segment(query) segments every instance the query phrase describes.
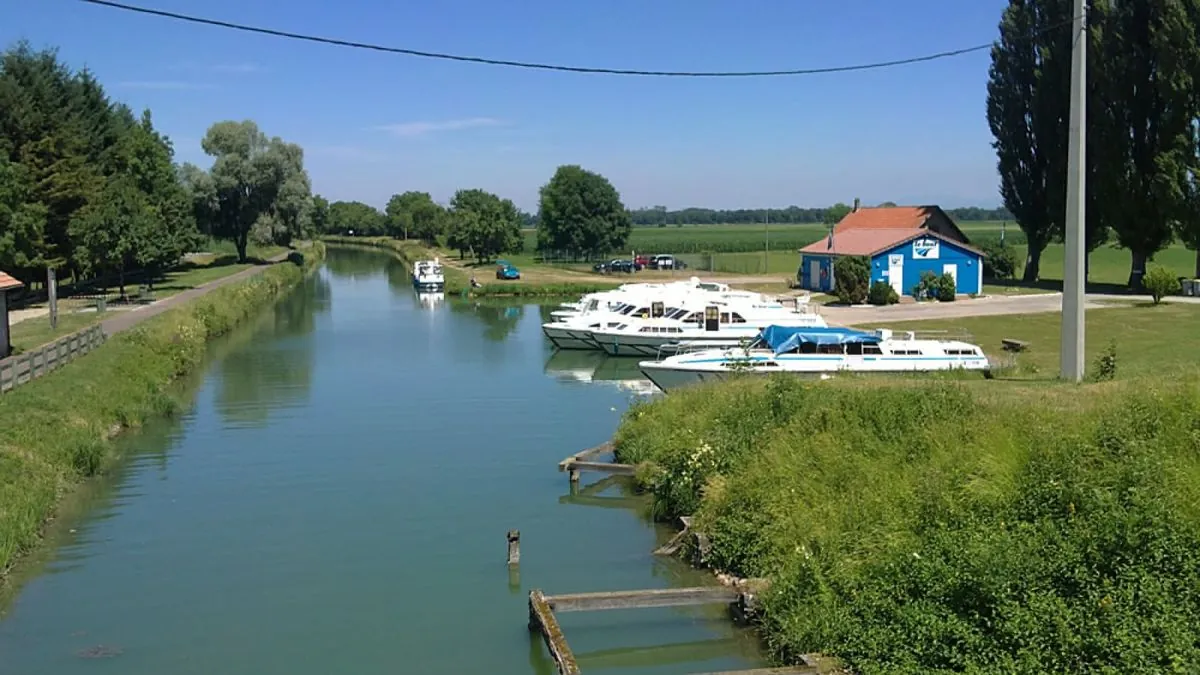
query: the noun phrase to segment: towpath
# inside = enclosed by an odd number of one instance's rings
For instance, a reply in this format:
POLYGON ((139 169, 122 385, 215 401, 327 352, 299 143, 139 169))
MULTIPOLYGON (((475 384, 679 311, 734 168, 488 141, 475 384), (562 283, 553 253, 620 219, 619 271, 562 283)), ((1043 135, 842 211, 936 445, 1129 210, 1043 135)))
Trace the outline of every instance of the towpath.
POLYGON ((202 296, 220 287, 247 279, 262 273, 272 265, 285 261, 290 251, 285 251, 269 259, 264 263, 189 289, 164 299, 156 301, 139 308, 123 312, 101 322, 105 334, 110 336, 133 327, 150 318, 202 296))

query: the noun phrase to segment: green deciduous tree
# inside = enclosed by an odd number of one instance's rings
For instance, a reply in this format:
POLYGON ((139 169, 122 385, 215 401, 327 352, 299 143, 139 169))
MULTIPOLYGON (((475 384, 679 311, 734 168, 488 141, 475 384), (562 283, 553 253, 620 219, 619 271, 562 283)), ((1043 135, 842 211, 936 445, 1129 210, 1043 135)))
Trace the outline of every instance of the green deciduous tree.
POLYGON ((567 254, 578 260, 579 255, 593 256, 625 248, 633 224, 630 215, 622 203, 618 192, 606 178, 599 174, 585 170, 576 165, 559 166, 552 178, 540 191, 539 216, 537 247, 543 254, 552 253, 567 254))
POLYGON ((352 234, 360 236, 379 236, 386 233, 386 219, 384 214, 374 207, 364 203, 355 201, 337 201, 329 205, 327 232, 339 234, 352 234))
MULTIPOLYGON (((1000 22, 1000 38, 993 48, 987 99, 987 118, 993 134, 1004 202, 1027 237, 1027 250, 1023 280, 1031 283, 1039 278, 1041 256, 1048 244, 1064 237, 1068 133, 1070 102, 1069 89, 1073 35, 1070 27, 1072 0, 1011 0, 1000 22)), ((1106 240, 1107 221, 1097 199, 1107 175, 1101 173, 1103 140, 1107 128, 1100 116, 1094 116, 1089 125, 1088 150, 1088 195, 1086 247, 1090 251, 1106 240)), ((1096 87, 1103 79, 1102 66, 1094 60, 1089 66, 1089 109, 1104 103, 1096 87)), ((1101 30, 1092 28, 1088 47, 1098 49, 1101 30)), ((1103 9, 1098 2, 1092 18, 1101 16, 1103 9)))
POLYGON ((212 218, 208 229, 214 236, 231 240, 237 249, 239 260, 245 260, 251 231, 257 226, 260 233, 257 238, 285 243, 295 236, 302 235, 306 228, 306 214, 311 208, 311 195, 307 176, 303 168, 303 153, 299 147, 276 138, 268 138, 252 120, 240 121, 222 121, 211 126, 202 142, 203 150, 215 159, 208 174, 212 185, 198 184, 203 189, 194 193, 202 201, 198 211, 212 218))
POLYGON ((1129 286, 1139 287, 1149 259, 1172 241, 1176 221, 1189 217, 1190 169, 1196 165, 1195 125, 1200 112, 1196 89, 1200 84, 1200 42, 1196 39, 1200 23, 1200 4, 1195 0, 1146 0, 1139 2, 1113 2, 1103 20, 1104 38, 1098 58, 1107 73, 1102 94, 1109 103, 1098 112, 1114 132, 1106 140, 1104 161, 1114 166, 1112 182, 1105 185, 1104 210, 1110 215, 1118 243, 1132 252, 1129 286))
POLYGON ((449 220, 446 209, 434 201, 429 193, 410 191, 402 194, 393 195, 386 206, 389 234, 395 237, 412 238, 420 239, 431 245, 446 234, 449 220))
POLYGON ((512 201, 478 189, 466 189, 456 192, 451 202, 448 244, 462 255, 469 251, 480 262, 491 260, 500 254, 520 252, 523 245, 520 229, 521 221, 520 212, 512 201))
POLYGON ((844 203, 839 202, 824 210, 822 217, 822 222, 827 225, 831 226, 835 225, 848 215, 853 210, 852 207, 844 203))

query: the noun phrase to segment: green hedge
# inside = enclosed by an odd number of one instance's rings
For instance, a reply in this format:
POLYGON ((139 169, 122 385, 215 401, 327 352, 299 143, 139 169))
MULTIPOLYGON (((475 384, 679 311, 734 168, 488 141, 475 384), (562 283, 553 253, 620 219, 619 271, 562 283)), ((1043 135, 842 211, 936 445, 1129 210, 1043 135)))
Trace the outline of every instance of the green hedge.
POLYGON ((0 572, 6 572, 17 558, 38 542, 43 525, 54 512, 60 495, 74 484, 105 469, 115 457, 111 437, 122 428, 137 426, 152 416, 175 414, 181 404, 171 393, 171 383, 203 362, 208 340, 224 333, 299 283, 323 258, 324 246, 318 242, 304 252, 302 264, 280 263, 247 280, 221 287, 178 308, 167 311, 109 339, 104 345, 48 376, 22 386, 0 396, 0 572))
POLYGON ((640 464, 639 479, 654 495, 658 515, 695 514, 694 527, 710 535, 710 565, 746 576, 769 576, 774 582, 764 602, 764 636, 778 659, 793 662, 804 652, 833 654, 860 673, 1185 672, 1200 659, 1200 401, 1200 379, 1193 373, 1173 381, 1012 389, 974 388, 965 383, 865 383, 858 379, 814 383, 785 378, 751 378, 678 392, 629 410, 616 437, 620 460, 640 464))

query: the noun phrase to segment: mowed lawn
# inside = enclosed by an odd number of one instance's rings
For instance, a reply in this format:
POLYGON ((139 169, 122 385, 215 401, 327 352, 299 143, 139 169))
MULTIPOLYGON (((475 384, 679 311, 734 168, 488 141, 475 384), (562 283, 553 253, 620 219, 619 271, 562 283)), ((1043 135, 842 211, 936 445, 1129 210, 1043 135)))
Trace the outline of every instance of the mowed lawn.
MULTIPOLYGON (((1200 366, 1194 346, 1200 327, 1200 306, 1184 303, 1166 303, 1156 306, 1146 303, 1140 305, 1088 310, 1085 315, 1086 366, 1091 371, 1096 360, 1112 343, 1117 352, 1117 373, 1119 378, 1151 375, 1176 376, 1183 370, 1194 370, 1200 366)), ((885 327, 896 330, 968 332, 973 342, 981 346, 993 361, 1002 364, 1014 359, 1017 366, 1014 376, 1023 378, 1048 379, 1056 377, 1060 366, 1059 346, 1061 331, 1061 315, 1057 313, 972 317, 952 319, 889 323, 885 327), (1002 350, 1001 340, 1007 338, 1022 340, 1030 343, 1028 350, 1015 355, 1002 350)))

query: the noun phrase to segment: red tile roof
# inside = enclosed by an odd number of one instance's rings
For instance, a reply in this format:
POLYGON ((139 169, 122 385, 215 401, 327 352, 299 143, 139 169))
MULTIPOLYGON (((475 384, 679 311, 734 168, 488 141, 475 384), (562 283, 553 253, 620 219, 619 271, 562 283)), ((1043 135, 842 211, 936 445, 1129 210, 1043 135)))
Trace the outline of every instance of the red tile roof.
POLYGON ((818 253, 836 255, 868 256, 895 245, 908 238, 915 237, 927 231, 917 227, 903 229, 854 229, 839 231, 835 228, 832 240, 833 244, 830 248, 828 236, 801 249, 802 253, 818 253))
POLYGON ((856 229, 887 230, 910 230, 924 226, 926 222, 938 207, 920 206, 918 207, 863 207, 846 215, 834 228, 835 233, 856 229))
POLYGON ((0 292, 19 288, 23 286, 23 284, 14 278, 0 270, 0 292))
POLYGON ((833 236, 833 245, 829 248, 829 236, 800 249, 801 253, 834 255, 873 256, 901 244, 921 236, 933 237, 970 251, 983 255, 982 251, 940 234, 921 227, 904 229, 852 229, 840 232, 835 229, 833 236))

